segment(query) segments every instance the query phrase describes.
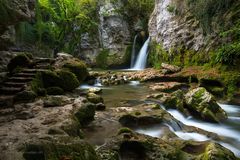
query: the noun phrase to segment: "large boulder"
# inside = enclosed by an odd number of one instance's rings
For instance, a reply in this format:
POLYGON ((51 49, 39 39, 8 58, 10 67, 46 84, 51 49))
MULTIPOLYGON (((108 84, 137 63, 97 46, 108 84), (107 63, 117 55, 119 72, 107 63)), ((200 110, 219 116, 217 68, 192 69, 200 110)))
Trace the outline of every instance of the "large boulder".
POLYGON ((185 100, 187 107, 190 111, 199 115, 202 119, 215 122, 219 122, 227 118, 227 114, 226 113, 217 103, 215 99, 205 88, 201 87, 190 90, 185 96, 185 100))

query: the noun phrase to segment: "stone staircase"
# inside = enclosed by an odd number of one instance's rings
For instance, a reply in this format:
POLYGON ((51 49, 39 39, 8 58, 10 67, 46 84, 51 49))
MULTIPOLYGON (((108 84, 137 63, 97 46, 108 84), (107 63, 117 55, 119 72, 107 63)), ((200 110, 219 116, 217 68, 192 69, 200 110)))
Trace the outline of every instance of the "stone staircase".
POLYGON ((37 72, 42 71, 43 71, 50 68, 51 65, 54 61, 54 59, 48 58, 37 58, 33 59, 33 64, 31 67, 27 68, 25 68, 18 73, 14 74, 10 76, 1 84, 0 85, 0 108, 4 105, 6 105, 6 101, 8 101, 12 98, 18 93, 25 90, 28 83, 30 83, 35 77, 37 72))

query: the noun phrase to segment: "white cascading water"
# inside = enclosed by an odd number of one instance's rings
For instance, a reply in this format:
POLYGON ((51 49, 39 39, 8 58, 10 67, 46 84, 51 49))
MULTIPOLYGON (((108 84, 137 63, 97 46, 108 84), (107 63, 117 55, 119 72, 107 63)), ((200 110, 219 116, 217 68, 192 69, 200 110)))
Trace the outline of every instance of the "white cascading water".
POLYGON ((131 63, 130 67, 133 68, 134 66, 135 58, 135 53, 136 55, 135 51, 136 52, 135 48, 136 44, 136 40, 138 35, 137 34, 134 38, 134 41, 132 49, 131 62, 131 63))
POLYGON ((141 70, 145 69, 147 60, 148 52, 148 48, 150 40, 150 36, 145 42, 139 53, 135 63, 133 67, 133 68, 130 69, 134 70, 141 70))

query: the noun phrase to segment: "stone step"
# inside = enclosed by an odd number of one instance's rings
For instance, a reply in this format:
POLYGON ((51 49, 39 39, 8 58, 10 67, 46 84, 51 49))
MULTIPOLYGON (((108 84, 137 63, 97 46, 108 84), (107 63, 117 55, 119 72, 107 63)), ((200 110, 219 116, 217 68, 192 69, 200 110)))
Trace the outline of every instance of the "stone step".
POLYGON ((31 81, 34 79, 31 77, 11 77, 6 80, 9 82, 22 82, 26 83, 31 81))
POLYGON ((50 64, 54 62, 56 60, 52 58, 36 58, 35 57, 34 62, 38 64, 41 63, 46 63, 50 64))
POLYGON ((24 88, 25 87, 1 87, 0 90, 0 94, 3 95, 13 95, 17 93, 22 91, 24 88))
POLYGON ((25 73, 35 73, 43 71, 46 71, 46 69, 38 69, 34 68, 36 69, 25 69, 20 72, 25 73))
POLYGON ((17 73, 12 76, 17 77, 29 77, 32 78, 30 77, 34 78, 36 74, 37 73, 17 73))
POLYGON ((2 86, 11 87, 22 87, 27 83, 21 82, 7 82, 7 81, 3 83, 2 86))
POLYGON ((49 69, 50 68, 50 64, 38 64, 33 67, 36 69, 49 69))

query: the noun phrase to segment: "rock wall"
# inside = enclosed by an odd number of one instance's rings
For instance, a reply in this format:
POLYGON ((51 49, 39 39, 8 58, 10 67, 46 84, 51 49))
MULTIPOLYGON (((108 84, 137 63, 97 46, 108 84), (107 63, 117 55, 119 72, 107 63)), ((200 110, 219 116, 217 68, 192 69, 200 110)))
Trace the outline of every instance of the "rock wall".
POLYGON ((0 50, 7 50, 9 46, 13 45, 15 41, 15 30, 14 25, 18 24, 20 22, 25 21, 29 21, 33 20, 34 16, 35 0, 10 0, 12 1, 6 0, 1 0, 0 5, 0 15, 1 13, 0 20, 0 50))
POLYGON ((204 46, 206 45, 205 37, 203 35, 203 31, 199 26, 199 22, 192 16, 187 7, 184 1, 181 4, 174 0, 155 0, 155 8, 150 18, 149 25, 149 33, 152 40, 158 42, 156 43, 161 43, 164 49, 169 50, 172 48, 180 46, 185 46, 185 49, 192 49, 196 51, 200 50, 204 46), (176 9, 181 9, 181 16, 176 15, 176 9))
POLYGON ((120 66, 124 64, 125 62, 125 54, 128 47, 131 42, 130 43, 131 38, 129 29, 129 25, 126 20, 125 21, 123 17, 117 10, 122 4, 121 2, 113 3, 108 0, 104 0, 99 2, 99 22, 98 35, 92 35, 95 37, 93 38, 87 34, 82 37, 81 47, 82 49, 81 55, 84 55, 84 59, 85 59, 91 64, 96 64, 96 60, 98 55, 101 54, 101 51, 104 50, 108 52, 108 56, 106 58, 106 62, 105 60, 107 66, 120 66))

